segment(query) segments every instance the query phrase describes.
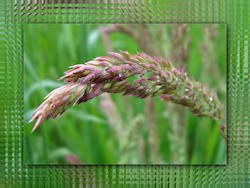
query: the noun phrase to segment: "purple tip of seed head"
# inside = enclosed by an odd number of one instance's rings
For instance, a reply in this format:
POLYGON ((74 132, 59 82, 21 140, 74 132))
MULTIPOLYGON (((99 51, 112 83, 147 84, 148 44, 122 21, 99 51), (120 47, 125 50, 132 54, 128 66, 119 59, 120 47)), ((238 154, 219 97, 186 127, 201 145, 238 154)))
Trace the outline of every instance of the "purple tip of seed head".
POLYGON ((159 82, 157 81, 151 86, 155 87, 153 86, 159 85, 159 82))
POLYGON ((138 60, 139 59, 135 58, 135 55, 134 57, 130 57, 130 60, 134 62, 138 62, 138 60))
POLYGON ((167 75, 170 77, 170 74, 168 70, 166 70, 167 75))
POLYGON ((149 85, 145 85, 144 87, 143 85, 143 90, 147 89, 148 87, 149 89, 149 85))
POLYGON ((162 71, 158 70, 158 75, 162 77, 163 74, 162 71))
POLYGON ((139 90, 137 94, 138 96, 136 97, 140 98, 145 95, 145 91, 141 90, 140 91, 139 90))
POLYGON ((57 117, 58 115, 58 113, 56 113, 52 115, 52 117, 53 119, 57 117))
POLYGON ((81 80, 81 83, 84 84, 88 81, 92 79, 92 75, 91 74, 87 75, 87 76, 82 79, 84 80, 81 80))
POLYGON ((101 94, 101 92, 102 91, 98 90, 94 92, 89 95, 90 100, 91 99, 101 94))
POLYGON ((175 84, 174 82, 174 86, 178 86, 180 84, 176 82, 175 84))
POLYGON ((203 96, 204 98, 208 98, 209 96, 208 95, 204 93, 203 96))
POLYGON ((139 65, 144 67, 147 68, 149 67, 149 65, 145 63, 139 63, 139 65))
POLYGON ((127 87, 127 89, 132 90, 136 89, 136 86, 135 85, 131 85, 127 87))
POLYGON ((37 120, 31 132, 31 133, 35 131, 33 130, 36 130, 40 125, 43 121, 43 116, 40 115, 37 119, 37 120))
POLYGON ((138 88, 137 86, 136 91, 142 91, 143 89, 143 87, 141 86, 139 87, 138 88))
POLYGON ((145 94, 140 97, 142 99, 143 99, 149 96, 148 94, 145 94))
POLYGON ((159 75, 155 72, 151 72, 152 75, 158 76, 159 75))
POLYGON ((198 99, 195 97, 193 98, 193 102, 196 106, 196 102, 194 102, 198 99))
POLYGON ((64 82, 66 83, 70 83, 72 80, 72 78, 66 78, 64 82))
POLYGON ((95 70, 92 74, 92 77, 96 77, 100 75, 102 72, 102 70, 101 69, 97 69, 99 70, 95 70))
POLYGON ((156 76, 152 76, 150 77, 146 80, 153 81, 151 80, 156 80, 158 78, 156 76))
POLYGON ((93 60, 100 61, 110 61, 111 59, 111 58, 104 56, 99 56, 101 57, 97 57, 93 60))
POLYGON ((149 56, 148 60, 152 62, 157 66, 159 65, 155 59, 149 56))
POLYGON ((135 69, 132 73, 133 75, 138 74, 140 74, 143 70, 139 68, 140 69, 135 69))
POLYGON ((174 100, 174 98, 172 96, 168 95, 162 95, 158 97, 162 100, 169 101, 174 100))
POLYGON ((139 95, 144 92, 140 90, 136 90, 133 92, 135 96, 136 94, 138 98, 138 94, 139 95))
POLYGON ((128 65, 128 64, 124 64, 120 66, 122 70, 123 69, 130 70, 132 69, 131 66, 128 65))
POLYGON ((175 100, 173 96, 169 96, 170 101, 171 100, 175 100))
POLYGON ((156 71, 157 67, 154 65, 150 64, 149 66, 151 69, 155 69, 156 71))
POLYGON ((114 81, 119 82, 123 80, 123 78, 121 76, 117 75, 110 81, 114 81))
POLYGON ((137 51, 137 55, 141 57, 144 57, 142 53, 138 52, 137 51))
POLYGON ((154 57, 155 61, 159 62, 159 60, 155 55, 154 57))
POLYGON ((148 71, 144 70, 140 73, 140 77, 141 77, 148 71))
POLYGON ((71 73, 74 69, 71 69, 66 71, 63 73, 67 74, 71 73))
POLYGON ((220 129, 225 129, 226 127, 226 125, 225 124, 221 124, 220 129))
POLYGON ((97 64, 100 66, 107 66, 109 64, 104 61, 101 61, 97 64))
POLYGON ((168 59, 166 57, 165 61, 168 66, 170 63, 168 59))
POLYGON ((83 68, 79 69, 75 69, 73 70, 69 73, 63 76, 67 77, 71 77, 74 76, 78 74, 78 75, 84 72, 83 68))
POLYGON ((138 84, 142 85, 147 82, 146 79, 142 78, 140 79, 139 79, 137 83, 140 83, 138 84))
POLYGON ((193 109, 195 110, 192 110, 193 114, 199 114, 201 112, 197 109, 193 109))
POLYGON ((165 80, 167 80, 167 76, 165 74, 161 74, 161 77, 165 80))
POLYGON ((114 52, 109 52, 110 55, 121 61, 126 61, 126 60, 121 54, 114 52))
POLYGON ((64 79, 68 77, 69 77, 69 75, 65 75, 61 77, 57 80, 59 81, 64 79))
POLYGON ((121 53, 125 55, 129 55, 129 53, 125 51, 120 50, 121 53))
POLYGON ((144 53, 143 54, 146 59, 148 59, 152 60, 152 57, 144 53))
POLYGON ((128 84, 129 83, 125 82, 121 84, 117 87, 124 87, 128 85, 128 84))
POLYGON ((161 58, 162 63, 166 65, 170 64, 169 63, 169 61, 168 63, 165 59, 161 58))
POLYGON ((126 61, 124 62, 130 65, 134 65, 134 63, 130 61, 126 61))
POLYGON ((131 68, 133 69, 138 68, 138 65, 132 65, 131 68))
POLYGON ((145 94, 143 94, 138 98, 143 99, 147 97, 145 94))
POLYGON ((193 92, 190 92, 188 95, 189 98, 192 94, 193 96, 193 92))
POLYGON ((134 56, 138 62, 138 60, 143 60, 143 58, 138 55, 134 55, 134 56))
POLYGON ((184 99, 184 96, 182 96, 177 99, 180 100, 180 101, 184 99))
POLYGON ((182 69, 180 68, 177 69, 182 73, 184 73, 182 69))
POLYGON ((84 64, 76 64, 68 67, 74 69, 84 66, 84 64))
POLYGON ((156 60, 152 59, 152 63, 156 66, 159 66, 159 64, 156 60))
MULTIPOLYGON (((84 71, 94 71, 96 69, 93 67, 86 66, 81 70, 84 71)), ((77 72, 73 71, 75 72, 71 72, 75 74, 77 72)))
POLYGON ((125 90, 124 94, 123 92, 123 96, 127 95, 132 91, 128 90, 125 90))
POLYGON ((165 61, 161 56, 160 58, 161 62, 165 62, 165 61))
POLYGON ((133 81, 137 82, 135 83, 140 83, 140 79, 137 79, 133 81))
POLYGON ((172 72, 173 72, 176 76, 178 72, 177 69, 173 68, 172 72))
POLYGON ((122 67, 115 66, 110 68, 109 68, 107 72, 112 73, 114 73, 122 69, 120 68, 122 67))

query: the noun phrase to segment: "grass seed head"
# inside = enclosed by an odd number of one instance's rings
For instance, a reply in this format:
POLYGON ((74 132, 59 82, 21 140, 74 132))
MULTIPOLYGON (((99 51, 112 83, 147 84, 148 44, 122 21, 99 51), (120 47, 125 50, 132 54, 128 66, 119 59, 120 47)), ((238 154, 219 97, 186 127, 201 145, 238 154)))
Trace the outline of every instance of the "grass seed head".
MULTIPOLYGON (((105 92, 112 93, 123 93, 123 95, 135 96, 139 98, 144 98, 150 96, 158 96, 162 100, 179 104, 189 107, 191 112, 196 116, 206 116, 222 122, 224 121, 223 111, 223 107, 220 102, 216 93, 211 90, 209 90, 207 85, 202 85, 193 79, 189 79, 184 71, 179 68, 175 68, 169 61, 161 58, 153 58, 146 54, 137 53, 137 55, 133 55, 127 52, 121 51, 121 53, 110 52, 111 57, 96 57, 95 59, 84 64, 79 64, 70 66, 71 69, 64 72, 65 75, 58 79, 60 80, 64 79, 66 84, 54 90, 45 97, 45 101, 36 109, 30 121, 37 120, 32 130, 32 133, 45 120, 51 117, 55 117, 59 114, 62 114, 69 106, 73 104, 73 106, 87 101, 105 92), (139 76, 139 79, 131 80, 126 79, 134 76, 139 76)), ((225 130, 223 123, 221 130, 225 130)))

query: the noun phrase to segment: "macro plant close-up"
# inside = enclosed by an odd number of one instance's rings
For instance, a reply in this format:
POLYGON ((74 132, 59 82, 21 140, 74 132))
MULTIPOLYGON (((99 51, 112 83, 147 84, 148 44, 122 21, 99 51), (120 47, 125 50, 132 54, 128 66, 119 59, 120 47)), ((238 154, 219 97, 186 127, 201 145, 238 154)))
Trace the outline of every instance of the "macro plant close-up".
POLYGON ((99 25, 93 24, 44 24, 27 24, 24 28, 24 105, 25 109, 24 120, 24 163, 29 164, 226 164, 226 30, 224 24, 103 24, 99 25))

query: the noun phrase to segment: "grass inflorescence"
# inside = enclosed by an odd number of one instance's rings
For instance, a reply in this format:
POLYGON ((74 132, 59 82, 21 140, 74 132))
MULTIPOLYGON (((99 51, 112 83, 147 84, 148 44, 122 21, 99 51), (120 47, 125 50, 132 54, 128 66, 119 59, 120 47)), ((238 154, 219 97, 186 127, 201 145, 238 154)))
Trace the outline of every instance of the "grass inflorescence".
POLYGON ((111 57, 98 57, 84 64, 78 64, 70 66, 70 70, 65 71, 65 75, 58 80, 64 80, 66 84, 54 90, 45 97, 45 101, 36 109, 30 121, 37 120, 32 130, 32 133, 45 120, 51 117, 55 118, 58 114, 62 114, 70 105, 74 106, 87 101, 105 92, 112 93, 123 93, 123 95, 135 96, 142 99, 148 97, 159 96, 160 99, 183 105, 189 107, 191 112, 196 116, 205 116, 217 120, 221 125, 222 138, 223 136, 225 139, 224 109, 216 93, 212 90, 208 88, 206 84, 202 84, 199 82, 189 78, 186 72, 179 68, 175 68, 167 59, 152 57, 143 53, 137 53, 135 56, 127 52, 121 51, 121 53, 110 52, 111 57), (133 78, 132 80, 128 78, 133 78))

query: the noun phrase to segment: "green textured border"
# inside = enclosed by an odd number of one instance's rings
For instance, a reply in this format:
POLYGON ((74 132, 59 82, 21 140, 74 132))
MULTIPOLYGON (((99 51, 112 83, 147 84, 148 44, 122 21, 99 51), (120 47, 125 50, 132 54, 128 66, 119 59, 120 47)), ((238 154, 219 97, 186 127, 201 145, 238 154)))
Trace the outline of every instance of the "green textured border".
POLYGON ((249 183, 249 127, 250 123, 249 112, 249 52, 250 38, 249 34, 250 26, 249 22, 250 2, 246 0, 192 0, 188 1, 182 0, 155 1, 139 0, 122 0, 107 4, 111 0, 98 0, 94 5, 92 0, 76 0, 71 2, 86 2, 79 4, 46 3, 52 1, 30 0, 2 0, 0 4, 0 104, 0 168, 1 186, 10 187, 26 187, 30 186, 37 187, 101 187, 146 187, 247 187, 249 183), (227 39, 228 45, 227 55, 228 71, 227 81, 228 85, 228 137, 227 141, 228 155, 228 164, 224 166, 148 166, 140 165, 98 166, 25 166, 22 162, 23 116, 23 87, 22 24, 27 23, 185 23, 226 23, 228 31, 227 39))

